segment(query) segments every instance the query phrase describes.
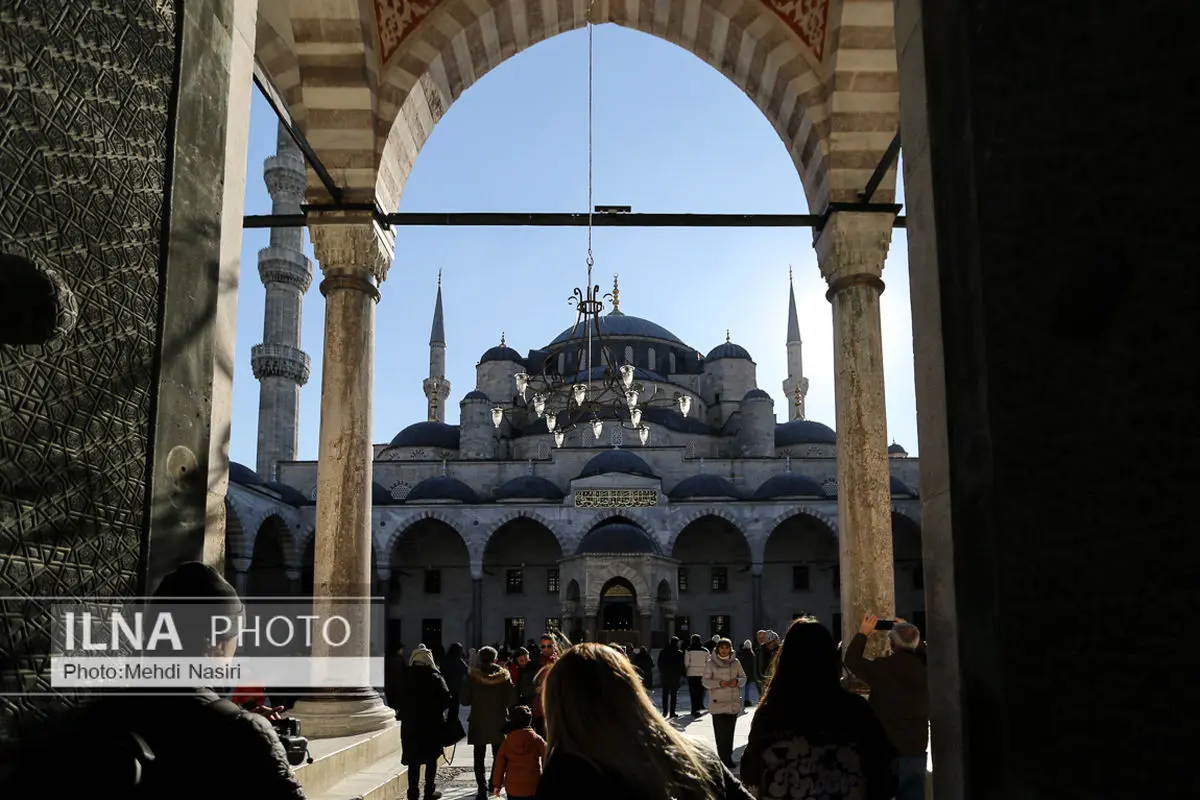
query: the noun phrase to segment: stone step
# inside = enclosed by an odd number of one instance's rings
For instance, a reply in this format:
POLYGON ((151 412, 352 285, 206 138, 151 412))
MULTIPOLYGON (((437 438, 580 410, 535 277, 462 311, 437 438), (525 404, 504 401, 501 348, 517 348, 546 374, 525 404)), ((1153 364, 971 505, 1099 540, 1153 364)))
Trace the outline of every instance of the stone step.
MULTIPOLYGON (((380 731, 352 736, 310 740, 309 751, 314 763, 298 766, 295 772, 308 797, 318 796, 351 776, 372 767, 379 762, 394 754, 399 757, 401 739, 399 725, 394 725, 380 731)), ((341 800, 348 800, 354 795, 347 795, 341 800)))
POLYGON ((401 751, 396 751, 352 774, 350 774, 320 793, 305 793, 314 800, 350 800, 355 797, 361 800, 399 800, 405 796, 408 785, 408 767, 401 764, 401 751))

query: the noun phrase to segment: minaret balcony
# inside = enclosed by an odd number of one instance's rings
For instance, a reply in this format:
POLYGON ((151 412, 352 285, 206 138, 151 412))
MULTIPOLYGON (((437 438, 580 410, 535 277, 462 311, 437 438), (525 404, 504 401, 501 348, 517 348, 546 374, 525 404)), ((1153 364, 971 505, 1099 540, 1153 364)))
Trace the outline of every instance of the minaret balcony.
POLYGON ((260 278, 264 284, 279 283, 297 287, 302 295, 307 291, 312 279, 311 261, 302 252, 286 248, 270 246, 260 250, 258 254, 258 265, 260 278))
POLYGON ((276 343, 260 343, 251 348, 251 365, 255 378, 260 380, 266 377, 280 377, 289 379, 302 386, 307 383, 310 372, 310 356, 298 348, 286 344, 276 343))
POLYGON ((298 153, 286 152, 268 157, 264 163, 264 178, 269 193, 274 201, 289 200, 299 204, 304 201, 306 186, 306 171, 303 159, 298 153))

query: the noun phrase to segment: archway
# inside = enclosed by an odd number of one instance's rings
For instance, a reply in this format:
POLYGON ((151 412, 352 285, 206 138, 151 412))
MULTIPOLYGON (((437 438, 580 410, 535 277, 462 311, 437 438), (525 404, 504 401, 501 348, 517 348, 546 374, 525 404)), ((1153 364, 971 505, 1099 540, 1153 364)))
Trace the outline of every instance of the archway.
POLYGON ((235 508, 227 496, 224 503, 226 516, 225 525, 225 556, 224 567, 226 579, 232 584, 237 586, 239 582, 235 559, 246 557, 245 549, 245 535, 244 528, 235 508))
POLYGON ((921 530, 919 524, 904 514, 892 512, 892 525, 896 611, 897 615, 917 625, 925 634, 925 611, 924 574, 922 555, 921 530))
POLYGON ((562 548, 554 534, 542 523, 529 517, 521 516, 504 523, 488 539, 483 552, 483 636, 485 642, 497 641, 511 648, 527 644, 551 628, 561 628, 561 611, 559 562, 563 556, 562 548))
POLYGON ((468 630, 472 587, 469 553, 460 533, 439 519, 427 518, 419 520, 399 533, 388 556, 391 569, 389 583, 384 592, 387 606, 386 639, 390 652, 402 641, 410 650, 421 642, 431 649, 458 641, 473 646, 468 630))
POLYGON ((601 588, 597 621, 599 625, 598 640, 603 643, 632 641, 637 645, 640 641, 640 633, 637 628, 638 614, 638 600, 635 589, 630 581, 621 577, 614 577, 607 581, 601 588))
POLYGON ((840 629, 840 582, 838 542, 835 533, 824 521, 805 513, 797 513, 783 520, 769 534, 764 549, 762 580, 764 617, 762 623, 765 628, 783 632, 794 618, 804 615, 815 616, 838 637, 840 629))
POLYGON ((716 634, 736 636, 752 627, 754 608, 750 547, 742 531, 727 519, 714 515, 705 515, 689 523, 676 538, 670 556, 678 561, 677 588, 678 596, 675 629, 701 634, 703 638, 716 634))
POLYGON ((273 514, 263 521, 255 537, 251 563, 247 578, 247 592, 250 597, 281 597, 290 596, 292 589, 287 574, 284 553, 289 534, 286 524, 279 516, 273 514))

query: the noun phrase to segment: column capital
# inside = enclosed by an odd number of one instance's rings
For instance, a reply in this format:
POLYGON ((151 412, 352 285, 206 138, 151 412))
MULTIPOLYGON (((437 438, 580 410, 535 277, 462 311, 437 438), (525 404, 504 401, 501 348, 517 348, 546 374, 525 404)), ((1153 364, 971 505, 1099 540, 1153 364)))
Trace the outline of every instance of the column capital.
POLYGON ((383 229, 370 211, 310 211, 306 217, 315 254, 326 280, 322 285, 323 293, 336 288, 356 288, 378 297, 377 286, 385 280, 394 255, 394 234, 383 229))
POLYGON ((233 556, 228 559, 231 565, 236 573, 244 573, 248 572, 252 564, 252 559, 248 557, 233 556))
POLYGON ((881 292, 884 284, 880 279, 891 242, 895 214, 884 212, 862 212, 840 211, 831 213, 814 244, 820 269, 829 286, 829 297, 852 285, 866 284, 876 286, 881 292))

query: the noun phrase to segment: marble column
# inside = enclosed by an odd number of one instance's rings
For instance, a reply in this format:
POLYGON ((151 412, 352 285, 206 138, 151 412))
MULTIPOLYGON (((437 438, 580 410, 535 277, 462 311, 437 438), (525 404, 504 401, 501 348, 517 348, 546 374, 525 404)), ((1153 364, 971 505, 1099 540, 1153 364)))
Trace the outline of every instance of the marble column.
POLYGON ((232 557, 229 559, 233 572, 233 584, 238 596, 245 599, 248 595, 248 573, 252 565, 252 559, 244 557, 232 557))
MULTIPOLYGON (((880 311, 880 296, 884 288, 881 277, 892 234, 893 214, 844 212, 833 212, 816 242, 818 264, 829 286, 827 297, 833 307, 839 548, 841 582, 842 642, 850 642, 864 613, 894 616, 894 574, 891 522, 891 507, 880 311)), ((887 636, 875 634, 868 646, 868 655, 877 653, 887 636)))
POLYGON ((288 591, 289 595, 299 597, 302 593, 303 587, 301 570, 292 568, 288 568, 285 572, 288 582, 288 591))
POLYGON ((643 610, 639 609, 640 628, 639 633, 639 640, 636 646, 645 647, 650 647, 651 643, 653 627, 652 618, 652 609, 647 609, 643 610))
POLYGON ((477 648, 483 646, 483 595, 482 576, 472 576, 472 588, 471 625, 473 646, 477 648))
MULTIPOLYGON (((310 235, 324 278, 319 288, 326 299, 317 485, 314 585, 314 615, 328 614, 334 604, 324 598, 358 598, 350 608, 345 600, 337 601, 337 613, 351 618, 354 636, 336 651, 322 643, 313 654, 364 657, 370 655, 372 565, 371 560, 371 491, 373 456, 371 440, 375 306, 380 298, 379 289, 392 259, 392 236, 375 224, 369 212, 326 212, 309 215, 310 235)), ((372 687, 348 687, 328 696, 299 701, 291 715, 301 719, 304 734, 311 738, 356 735, 396 725, 394 715, 372 687)))

